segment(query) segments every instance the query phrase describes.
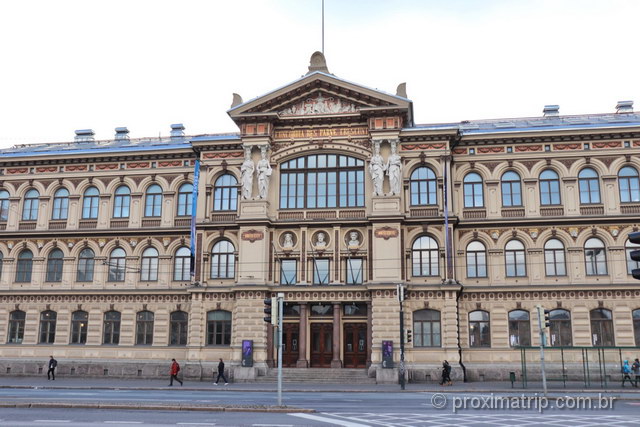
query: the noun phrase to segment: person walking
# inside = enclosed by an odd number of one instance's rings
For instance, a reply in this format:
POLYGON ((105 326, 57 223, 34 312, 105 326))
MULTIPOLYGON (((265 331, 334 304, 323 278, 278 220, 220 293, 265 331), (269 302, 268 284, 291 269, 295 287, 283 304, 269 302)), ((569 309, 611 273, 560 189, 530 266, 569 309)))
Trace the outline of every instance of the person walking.
POLYGON ((219 359, 218 369, 218 373, 217 378, 214 383, 214 385, 218 385, 218 383, 221 377, 224 381, 226 386, 227 384, 228 386, 228 382, 224 374, 224 371, 225 365, 222 358, 219 359))
POLYGON ((443 365, 442 375, 442 379, 440 385, 452 385, 452 382, 450 376, 451 371, 451 367, 447 360, 444 360, 443 365))
POLYGON ((638 387, 638 385, 640 377, 640 361, 637 357, 633 363, 631 368, 634 374, 635 378, 635 386, 638 387))
POLYGON ((170 369, 170 373, 171 377, 170 378, 170 382, 169 386, 173 386, 173 381, 174 379, 181 384, 181 387, 183 385, 183 381, 180 380, 177 376, 180 370, 180 366, 178 362, 174 359, 172 359, 172 363, 170 369))
POLYGON ((48 367, 47 376, 48 380, 55 380, 55 370, 57 366, 57 360, 51 355, 48 363, 48 367))
POLYGON ((630 376, 631 372, 631 368, 629 364, 628 360, 625 360, 623 365, 622 368, 623 379, 622 380, 622 387, 624 387, 626 381, 628 380, 632 386, 638 387, 637 386, 631 378, 630 376))

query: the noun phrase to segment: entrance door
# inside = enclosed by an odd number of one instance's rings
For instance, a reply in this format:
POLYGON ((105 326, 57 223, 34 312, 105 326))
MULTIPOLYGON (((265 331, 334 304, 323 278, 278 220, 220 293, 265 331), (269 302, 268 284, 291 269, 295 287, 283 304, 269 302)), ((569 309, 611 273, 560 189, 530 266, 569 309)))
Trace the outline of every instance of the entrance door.
POLYGON ((283 323, 283 346, 282 355, 283 367, 295 367, 299 356, 299 323, 283 323))
POLYGON ((344 323, 344 364, 345 368, 365 368, 367 359, 367 327, 366 323, 344 323))
POLYGON ((311 358, 310 363, 311 367, 330 367, 333 355, 332 344, 332 334, 333 324, 329 323, 311 323, 311 358))

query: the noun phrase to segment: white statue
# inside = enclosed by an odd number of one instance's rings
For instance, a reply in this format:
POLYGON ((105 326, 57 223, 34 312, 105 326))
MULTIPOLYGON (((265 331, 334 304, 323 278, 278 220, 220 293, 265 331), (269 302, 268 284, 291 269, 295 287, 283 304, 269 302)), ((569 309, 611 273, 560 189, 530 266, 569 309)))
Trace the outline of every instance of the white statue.
POLYGON ((350 241, 349 239, 348 246, 351 247, 360 246, 359 235, 360 234, 356 231, 351 231, 349 235, 350 237, 350 241))
POLYGON ((266 157, 267 146, 261 146, 261 159, 258 163, 257 168, 258 179, 259 199, 266 199, 268 195, 268 190, 271 174, 272 176, 272 169, 270 165, 269 161, 266 157))
POLYGON ((402 180, 401 179, 401 167, 402 169, 401 157, 397 153, 397 141, 391 141, 391 154, 388 159, 386 167, 387 173, 389 177, 390 185, 390 195, 399 195, 401 191, 402 180))
POLYGON ((319 232, 316 237, 316 241, 314 246, 317 248, 325 248, 327 243, 326 244, 325 237, 325 233, 321 232, 319 232))
POLYGON ((283 243, 282 245, 284 249, 292 249, 294 245, 292 233, 285 233, 283 237, 283 243))
POLYGON ((245 147, 245 159, 241 166, 242 195, 242 198, 247 200, 251 199, 253 186, 253 177, 255 170, 255 166, 253 161, 251 158, 251 147, 245 147))
POLYGON ((382 156, 380 154, 380 143, 375 141, 374 146, 374 154, 371 158, 369 168, 372 180, 373 188, 373 196, 379 196, 383 195, 383 187, 384 173, 386 169, 383 160, 382 156))

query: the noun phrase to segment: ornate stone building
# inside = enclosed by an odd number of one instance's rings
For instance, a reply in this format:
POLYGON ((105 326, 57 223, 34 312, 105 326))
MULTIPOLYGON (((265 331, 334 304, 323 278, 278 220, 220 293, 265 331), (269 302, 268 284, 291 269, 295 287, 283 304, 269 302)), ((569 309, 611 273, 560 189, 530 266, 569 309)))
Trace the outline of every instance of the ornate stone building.
MULTIPOLYGON (((471 380, 520 365, 520 346, 537 345, 537 303, 551 310, 550 346, 640 346, 640 291, 630 274, 628 233, 637 229, 640 210, 640 117, 629 102, 620 102, 615 113, 560 117, 556 106, 547 106, 542 117, 426 125, 414 125, 412 103, 400 84, 396 96, 346 81, 329 73, 322 57, 315 53, 306 76, 246 103, 236 94, 229 115, 239 127, 239 133, 185 136, 182 125, 172 125, 170 138, 129 139, 127 128, 116 128, 115 140, 95 141, 91 130, 77 131, 75 142, 16 146, 0 152, 0 369, 10 374, 36 374, 51 353, 60 360, 61 373, 69 375, 165 375, 167 359, 179 359, 190 377, 207 377, 219 356, 226 359, 237 380, 265 375, 274 361, 272 327, 263 321, 263 299, 280 291, 286 295, 283 365, 290 367, 358 368, 381 381, 395 380, 398 372, 382 364, 382 341, 391 341, 396 367, 399 360, 399 308, 395 285, 405 284, 404 321, 414 338, 405 346, 408 376, 417 381, 436 375, 442 359, 464 364, 471 380), (190 232, 194 167, 199 159, 200 172, 196 210, 195 279, 190 278, 190 232), (252 339, 254 367, 241 367, 242 342, 252 339)), ((637 350, 625 349, 625 357, 637 357, 637 350)))

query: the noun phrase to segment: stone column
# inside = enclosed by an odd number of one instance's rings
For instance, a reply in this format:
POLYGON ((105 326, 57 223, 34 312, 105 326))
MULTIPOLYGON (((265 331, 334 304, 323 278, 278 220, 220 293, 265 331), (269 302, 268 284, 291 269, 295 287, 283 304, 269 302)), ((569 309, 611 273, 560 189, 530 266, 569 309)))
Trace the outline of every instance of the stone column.
POLYGON ((366 349, 367 353, 367 360, 366 365, 368 369, 371 365, 372 361, 371 362, 372 348, 372 322, 373 318, 372 311, 372 302, 368 300, 367 305, 367 334, 366 332, 367 345, 366 349))
POLYGON ((333 357, 331 363, 331 368, 342 368, 342 362, 340 358, 340 342, 341 344, 340 335, 340 331, 341 327, 340 323, 341 317, 341 303, 337 302, 333 302, 333 336, 332 340, 333 346, 333 357))
MULTIPOLYGON (((308 320, 308 316, 307 303, 300 303, 300 308, 299 339, 298 337, 299 355, 296 365, 296 367, 301 368, 308 368, 308 360, 306 359, 307 347, 307 338, 308 320)), ((334 359, 335 357, 335 350, 334 352, 334 359)))

